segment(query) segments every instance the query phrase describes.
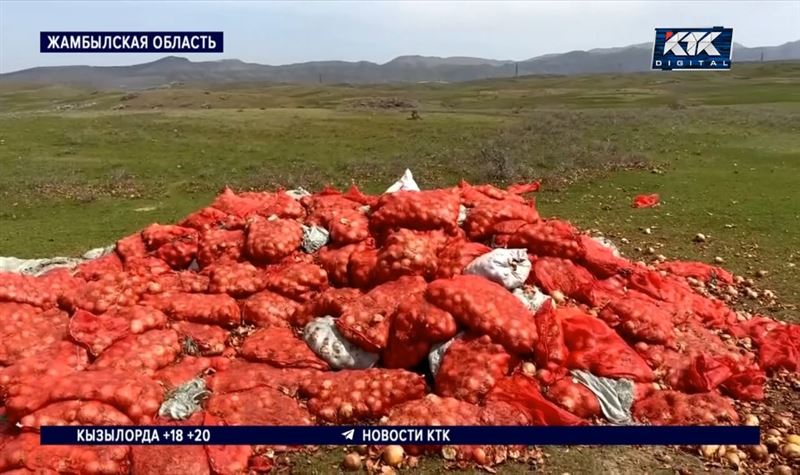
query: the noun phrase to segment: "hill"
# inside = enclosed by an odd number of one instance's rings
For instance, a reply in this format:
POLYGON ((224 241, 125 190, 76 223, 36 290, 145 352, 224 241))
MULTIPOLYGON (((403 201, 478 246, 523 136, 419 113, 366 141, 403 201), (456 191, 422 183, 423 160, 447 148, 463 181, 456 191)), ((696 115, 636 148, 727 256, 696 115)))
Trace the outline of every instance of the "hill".
MULTIPOLYGON (((198 85, 217 85, 262 82, 310 84, 335 84, 339 83, 368 84, 421 82, 461 82, 482 79, 512 77, 516 75, 555 74, 563 75, 637 72, 649 70, 652 45, 647 43, 622 47, 596 49, 544 55, 519 62, 469 57, 455 57, 401 56, 383 64, 368 62, 320 61, 274 66, 231 60, 193 62, 185 58, 171 56, 147 63, 128 66, 101 67, 87 66, 39 67, 0 75, 0 83, 82 86, 101 89, 142 89, 165 86, 177 82, 198 85)), ((750 48, 738 45, 734 49, 734 61, 759 61, 800 60, 800 40, 776 46, 750 48)))

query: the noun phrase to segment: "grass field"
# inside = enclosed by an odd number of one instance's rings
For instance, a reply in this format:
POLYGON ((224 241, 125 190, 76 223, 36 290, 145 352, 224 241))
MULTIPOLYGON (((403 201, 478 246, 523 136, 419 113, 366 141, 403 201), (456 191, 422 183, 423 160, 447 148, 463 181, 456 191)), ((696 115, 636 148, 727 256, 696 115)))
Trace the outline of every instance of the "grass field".
MULTIPOLYGON (((612 76, 515 78, 454 85, 434 84, 371 87, 331 86, 321 87, 241 85, 223 90, 178 88, 145 91, 137 94, 57 88, 0 90, 0 255, 31 257, 72 254, 106 244, 149 223, 173 221, 204 204, 224 185, 241 188, 347 185, 353 180, 371 192, 380 192, 409 166, 422 186, 454 185, 460 180, 502 183, 542 177, 545 189, 538 196, 540 210, 607 233, 633 258, 652 259, 651 253, 710 262, 719 255, 734 272, 751 277, 759 269, 770 270, 758 285, 776 291, 780 304, 762 310, 796 320, 800 296, 800 164, 800 64, 737 65, 731 73, 661 73, 612 76), (363 106, 364 100, 390 97, 415 102, 423 120, 408 120, 409 110, 363 106), (634 194, 659 192, 664 205, 652 210, 634 210, 629 205, 634 194), (698 231, 709 237, 703 245, 691 242, 698 231)), ((555 473, 586 470, 623 473, 636 466, 656 473, 663 464, 657 451, 613 451, 610 459, 601 458, 597 449, 585 448, 564 457, 564 450, 551 450, 546 469, 555 473)), ((339 455, 324 451, 308 472, 326 473, 339 455)), ((696 460, 673 453, 673 463, 696 464, 696 460)))

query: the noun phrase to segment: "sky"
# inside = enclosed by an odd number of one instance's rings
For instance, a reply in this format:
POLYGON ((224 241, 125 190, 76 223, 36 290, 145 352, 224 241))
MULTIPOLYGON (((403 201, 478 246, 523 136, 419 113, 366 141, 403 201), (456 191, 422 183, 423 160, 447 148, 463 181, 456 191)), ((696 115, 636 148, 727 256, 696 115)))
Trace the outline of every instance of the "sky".
POLYGON ((39 53, 39 31, 224 31, 224 54, 180 54, 192 60, 240 59, 244 61, 275 65, 320 60, 369 61, 383 63, 401 55, 468 56, 521 61, 542 54, 652 42, 655 27, 699 27, 722 26, 734 28, 734 41, 747 46, 770 46, 800 39, 800 0, 770 1, 669 1, 577 2, 518 1, 514 2, 411 1, 369 2, 332 1, 316 2, 207 1, 139 2, 109 1, 24 1, 0 0, 0 73, 40 66, 67 65, 128 65, 156 60, 164 54, 118 53, 95 54, 39 53))

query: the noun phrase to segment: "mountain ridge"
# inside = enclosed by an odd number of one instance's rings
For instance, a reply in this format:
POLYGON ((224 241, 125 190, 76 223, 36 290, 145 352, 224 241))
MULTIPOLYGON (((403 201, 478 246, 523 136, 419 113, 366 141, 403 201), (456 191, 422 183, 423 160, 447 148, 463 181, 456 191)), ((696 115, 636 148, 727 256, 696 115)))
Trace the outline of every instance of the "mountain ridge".
MULTIPOLYGON (((599 48, 541 55, 521 61, 503 60, 464 56, 443 57, 415 55, 403 55, 381 64, 367 61, 315 61, 281 65, 270 65, 246 62, 238 59, 226 59, 210 61, 194 61, 178 56, 167 56, 154 61, 126 66, 94 66, 82 65, 38 67, 0 74, 0 83, 17 83, 51 85, 64 84, 98 88, 141 89, 180 83, 209 85, 242 82, 293 83, 343 83, 366 84, 422 82, 456 82, 522 75, 545 74, 565 75, 603 73, 624 73, 649 71, 653 44, 642 43, 620 47, 599 48)), ((800 39, 780 45, 750 48, 734 43, 733 62, 793 60, 800 60, 800 39)))

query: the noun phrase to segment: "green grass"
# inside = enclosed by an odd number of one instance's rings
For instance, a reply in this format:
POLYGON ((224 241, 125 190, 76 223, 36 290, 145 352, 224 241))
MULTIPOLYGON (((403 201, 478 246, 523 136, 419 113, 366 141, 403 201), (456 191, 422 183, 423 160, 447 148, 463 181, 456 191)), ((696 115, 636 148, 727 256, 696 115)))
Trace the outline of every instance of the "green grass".
MULTIPOLYGON (((584 228, 596 228, 611 236, 631 258, 651 259, 651 255, 635 250, 653 247, 658 255, 711 261, 718 255, 737 273, 749 275, 762 268, 771 272, 758 284, 776 291, 786 307, 766 309, 772 314, 795 320, 800 299, 800 270, 790 265, 800 260, 800 77, 800 64, 769 64, 738 66, 729 73, 517 78, 450 85, 435 84, 380 86, 241 86, 224 88, 150 90, 131 98, 118 91, 88 91, 66 88, 0 89, 0 254, 27 257, 81 254, 85 249, 105 245, 152 222, 172 222, 208 203, 222 186, 268 188, 281 184, 316 189, 328 183, 346 187, 353 180, 371 192, 379 192, 410 166, 422 187, 451 186, 461 180, 501 183, 543 177, 545 187, 537 198, 542 215, 568 218, 584 228), (353 108, 354 100, 393 96, 417 102, 424 120, 411 121, 407 110, 353 108), (660 193, 662 207, 636 211, 629 205, 635 193, 660 193), (703 245, 691 242, 698 231, 710 237, 703 245)), ((667 449, 674 463, 661 462, 662 449, 588 448, 546 448, 545 472, 666 473, 668 465, 699 469, 698 459, 667 449)), ((332 473, 343 456, 339 449, 293 458, 294 473, 332 473)), ((445 471, 439 459, 424 459, 421 469, 428 474, 445 471)), ((532 467, 506 463, 504 473, 525 473, 532 467)))
POLYGON ((797 268, 788 265, 800 258, 800 87, 800 63, 739 66, 729 73, 517 78, 466 83, 375 86, 242 86, 224 89, 157 89, 131 96, 117 91, 88 91, 59 87, 18 90, 0 89, 0 195, 6 205, 0 207, 0 255, 33 256, 72 254, 110 242, 153 221, 172 221, 209 202, 221 187, 258 188, 361 184, 367 191, 378 192, 409 166, 423 186, 450 186, 461 180, 502 183, 544 177, 545 189, 538 198, 542 213, 561 216, 631 241, 624 249, 633 257, 641 257, 634 249, 653 247, 665 255, 709 261, 719 255, 733 271, 748 274, 762 268, 772 270, 765 282, 789 304, 800 304, 797 268), (407 110, 353 108, 354 99, 397 96, 418 103, 424 120, 411 121, 407 110), (634 193, 660 192, 664 205, 656 210, 632 210, 629 203, 634 193), (699 231, 711 237, 705 245, 695 245, 690 239, 699 231))

